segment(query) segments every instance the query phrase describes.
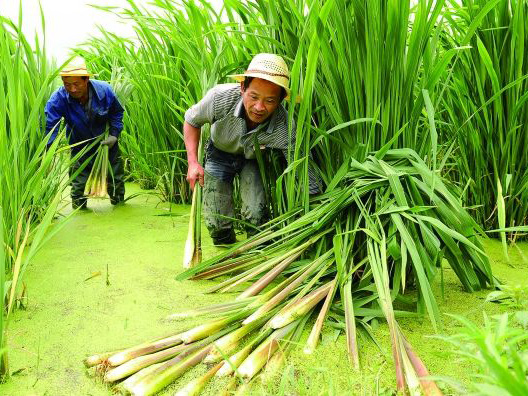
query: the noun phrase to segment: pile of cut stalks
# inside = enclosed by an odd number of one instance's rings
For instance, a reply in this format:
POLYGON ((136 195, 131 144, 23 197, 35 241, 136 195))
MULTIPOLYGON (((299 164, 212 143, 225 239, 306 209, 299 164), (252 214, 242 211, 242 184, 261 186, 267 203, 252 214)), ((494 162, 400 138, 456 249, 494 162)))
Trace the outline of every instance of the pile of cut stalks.
POLYGON ((181 387, 176 395, 196 395, 216 376, 232 376, 225 394, 247 387, 257 376, 276 370, 284 361, 288 353, 298 344, 305 329, 310 333, 302 350, 314 354, 324 325, 345 329, 348 353, 352 367, 359 371, 361 361, 357 333, 361 331, 373 338, 370 322, 378 317, 386 320, 390 335, 398 391, 420 394, 437 395, 441 393, 398 325, 395 317, 428 315, 435 329, 441 326, 440 314, 431 285, 448 264, 456 274, 466 291, 473 291, 495 285, 488 260, 477 237, 482 232, 444 181, 411 149, 381 150, 361 163, 352 159, 338 171, 324 193, 312 198, 308 209, 299 208, 279 216, 263 226, 261 232, 218 255, 186 270, 177 279, 221 279, 210 291, 220 293, 241 291, 233 301, 172 315, 171 319, 200 315, 212 318, 201 325, 168 337, 123 350, 89 357, 84 363, 96 369, 106 382, 134 395, 151 395, 166 387, 188 370, 199 364, 209 367, 206 374, 181 387), (400 311, 392 308, 395 301, 414 308, 409 311, 400 311))

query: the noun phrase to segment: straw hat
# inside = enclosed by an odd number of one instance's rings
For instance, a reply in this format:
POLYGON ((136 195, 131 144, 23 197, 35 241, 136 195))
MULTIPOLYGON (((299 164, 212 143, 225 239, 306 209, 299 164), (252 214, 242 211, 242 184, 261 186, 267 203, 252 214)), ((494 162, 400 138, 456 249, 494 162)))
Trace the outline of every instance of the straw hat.
POLYGON ((87 76, 94 76, 94 74, 88 72, 85 61, 81 58, 76 58, 70 62, 67 66, 63 68, 59 74, 62 77, 73 77, 80 76, 78 77, 87 76))
POLYGON ((286 92, 286 99, 289 99, 290 95, 289 83, 290 73, 284 59, 278 55, 266 53, 261 53, 254 56, 254 57, 249 65, 247 70, 242 74, 228 75, 241 83, 247 77, 254 77, 263 79, 271 82, 284 88, 286 92))

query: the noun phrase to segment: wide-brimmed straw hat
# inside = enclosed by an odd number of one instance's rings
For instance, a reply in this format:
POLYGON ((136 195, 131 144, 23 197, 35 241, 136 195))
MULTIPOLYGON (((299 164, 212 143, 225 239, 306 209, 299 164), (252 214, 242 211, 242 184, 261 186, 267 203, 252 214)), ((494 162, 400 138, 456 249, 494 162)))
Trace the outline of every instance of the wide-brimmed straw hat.
POLYGON ((94 76, 95 74, 88 72, 86 64, 84 60, 80 58, 76 58, 71 61, 68 65, 61 70, 59 74, 62 77, 73 77, 77 76, 81 77, 86 76, 94 76))
POLYGON ((228 75, 241 83, 247 77, 254 77, 263 79, 271 82, 285 89, 286 93, 286 100, 288 100, 290 96, 289 82, 290 76, 289 70, 283 58, 280 56, 273 54, 265 53, 261 53, 254 56, 247 69, 243 74, 228 75))

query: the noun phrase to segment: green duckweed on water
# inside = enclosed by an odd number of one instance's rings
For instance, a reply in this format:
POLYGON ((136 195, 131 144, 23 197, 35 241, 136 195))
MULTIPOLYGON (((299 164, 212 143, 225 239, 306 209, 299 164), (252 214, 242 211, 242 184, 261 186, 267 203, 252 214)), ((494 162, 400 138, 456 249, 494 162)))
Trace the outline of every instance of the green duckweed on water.
MULTIPOLYGON (((108 200, 89 201, 90 210, 76 213, 66 225, 39 253, 26 274, 27 296, 26 308, 15 312, 9 327, 9 340, 11 379, 0 387, 0 395, 111 395, 112 391, 92 377, 90 371, 83 368, 82 359, 87 355, 121 348, 180 331, 202 321, 198 318, 169 321, 163 319, 169 314, 230 299, 232 295, 205 295, 213 281, 174 281, 174 275, 181 270, 183 250, 187 233, 189 206, 161 203, 155 195, 145 194, 130 200, 124 206, 112 207, 108 200)), ((305 355, 300 347, 294 351, 273 379, 265 381, 256 380, 251 388, 250 394, 294 394, 298 395, 353 394, 390 394, 395 382, 387 326, 381 321, 374 329, 374 334, 381 347, 381 351, 363 332, 359 336, 361 372, 354 372, 347 358, 345 338, 332 328, 325 327, 320 345, 312 355, 305 355)), ((432 374, 438 377, 450 377, 466 385, 475 368, 459 360, 446 342, 434 337, 434 331, 427 319, 401 318, 399 322, 405 334, 432 374)), ((442 312, 465 316, 477 322, 482 322, 482 310, 492 315, 507 310, 501 304, 485 303, 486 290, 471 294, 464 292, 451 269, 444 268, 444 294, 439 280, 433 285, 442 312)), ((528 244, 519 244, 510 248, 510 265, 503 257, 500 243, 494 240, 484 241, 485 248, 491 259, 495 276, 507 284, 528 283, 528 244)), ((206 370, 198 366, 160 394, 170 395, 180 386, 206 370)), ((454 319, 445 315, 441 334, 454 334, 459 326, 454 319)), ((215 381, 206 386, 205 395, 217 395, 227 381, 215 381)), ((204 231, 203 251, 206 257, 218 252, 204 231)), ((446 393, 460 393, 455 387, 445 387, 446 393)), ((128 185, 128 192, 138 192, 137 186, 128 185)), ((307 329, 301 344, 309 335, 307 329)))

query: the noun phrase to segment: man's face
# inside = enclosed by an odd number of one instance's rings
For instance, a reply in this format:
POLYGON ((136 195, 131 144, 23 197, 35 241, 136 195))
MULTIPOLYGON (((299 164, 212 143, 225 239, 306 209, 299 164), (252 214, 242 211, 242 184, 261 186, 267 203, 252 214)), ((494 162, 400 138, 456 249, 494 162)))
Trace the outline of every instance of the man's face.
POLYGON ((88 77, 84 78, 79 76, 69 76, 67 77, 62 77, 63 84, 69 95, 75 99, 80 99, 86 96, 88 92, 88 85, 89 79, 88 77))
POLYGON ((243 81, 241 84, 241 93, 247 119, 253 123, 259 124, 265 121, 274 111, 280 105, 282 88, 275 84, 266 80, 258 78, 254 78, 247 89, 244 88, 243 81))

